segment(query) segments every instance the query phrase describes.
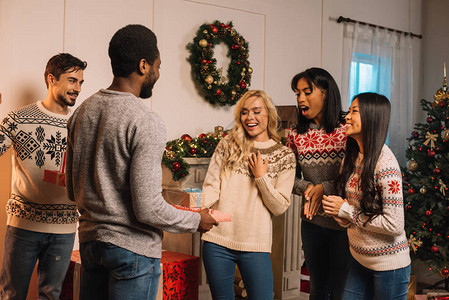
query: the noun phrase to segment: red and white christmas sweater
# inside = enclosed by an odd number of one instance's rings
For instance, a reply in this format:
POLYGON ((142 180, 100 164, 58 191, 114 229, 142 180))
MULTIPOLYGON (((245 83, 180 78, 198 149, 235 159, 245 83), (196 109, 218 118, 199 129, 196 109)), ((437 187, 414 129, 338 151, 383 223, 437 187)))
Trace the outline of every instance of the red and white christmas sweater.
MULTIPOLYGON (((296 126, 292 127, 288 132, 288 136, 286 146, 292 149, 295 154, 302 174, 302 178, 296 178, 293 192, 296 194, 301 194, 306 190, 308 183, 313 185, 322 184, 325 195, 335 194, 335 190, 334 183, 340 169, 341 162, 345 154, 346 142, 346 125, 341 123, 332 133, 328 133, 318 125, 311 123, 307 132, 303 134, 298 133, 296 126)), ((314 216, 312 220, 305 220, 303 209, 301 211, 302 219, 322 227, 339 230, 343 230, 332 217, 324 213, 321 205, 318 214, 314 216)))
POLYGON ((351 254, 359 263, 367 268, 377 271, 385 271, 397 269, 410 265, 409 247, 404 228, 404 215, 401 172, 397 161, 391 150, 384 144, 375 169, 374 183, 380 194, 383 207, 381 213, 365 224, 367 217, 361 210, 359 205, 362 195, 359 178, 362 170, 360 164, 364 154, 359 154, 356 163, 355 170, 346 184, 346 199, 349 203, 344 203, 340 209, 339 216, 350 220, 351 222, 347 230, 351 254))

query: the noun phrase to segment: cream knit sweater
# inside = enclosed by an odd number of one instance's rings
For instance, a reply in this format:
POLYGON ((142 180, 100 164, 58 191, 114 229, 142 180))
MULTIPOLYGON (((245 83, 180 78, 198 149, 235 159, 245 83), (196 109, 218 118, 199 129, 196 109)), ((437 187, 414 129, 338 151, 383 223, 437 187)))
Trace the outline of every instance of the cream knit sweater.
POLYGON ((261 151, 262 158, 269 158, 268 173, 256 180, 249 169, 247 160, 238 163, 230 173, 220 178, 220 170, 224 153, 229 139, 225 138, 219 143, 211 160, 203 187, 205 206, 232 214, 232 222, 224 222, 213 228, 202 236, 202 239, 234 250, 256 252, 271 252, 272 240, 272 216, 284 213, 290 205, 290 198, 294 182, 296 164, 294 155, 290 149, 272 140, 265 142, 255 142, 253 152, 261 151))

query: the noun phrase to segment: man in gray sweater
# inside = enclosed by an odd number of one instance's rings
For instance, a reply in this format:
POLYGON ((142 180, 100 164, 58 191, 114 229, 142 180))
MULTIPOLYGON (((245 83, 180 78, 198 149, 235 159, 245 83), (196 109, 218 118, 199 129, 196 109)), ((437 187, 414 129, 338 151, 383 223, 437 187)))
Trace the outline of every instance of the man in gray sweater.
POLYGON ((206 209, 197 213, 177 210, 167 203, 162 196, 162 173, 161 162, 166 140, 166 131, 164 123, 158 115, 145 106, 140 98, 149 98, 152 94, 152 89, 159 76, 160 59, 156 37, 152 31, 141 25, 128 25, 115 33, 109 44, 109 54, 114 76, 111 86, 92 95, 76 110, 68 123, 67 172, 67 188, 70 200, 75 201, 80 214, 79 227, 80 251, 82 263, 80 299, 156 299, 160 266, 162 230, 175 233, 196 232, 206 232, 217 224, 206 209))

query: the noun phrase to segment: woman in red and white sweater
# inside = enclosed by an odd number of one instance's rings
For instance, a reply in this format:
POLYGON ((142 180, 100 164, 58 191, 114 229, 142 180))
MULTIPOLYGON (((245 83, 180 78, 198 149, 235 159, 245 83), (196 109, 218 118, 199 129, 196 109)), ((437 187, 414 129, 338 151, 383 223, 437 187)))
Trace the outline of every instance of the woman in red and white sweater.
POLYGON ((410 274, 410 260, 408 244, 404 229, 404 218, 401 171, 394 155, 384 143, 387 135, 390 116, 390 102, 386 97, 375 93, 365 93, 355 96, 346 119, 347 126, 346 134, 348 138, 347 143, 346 153, 341 172, 337 180, 337 189, 346 199, 336 196, 324 196, 323 204, 324 210, 327 214, 332 215, 341 226, 347 227, 350 249, 353 259, 346 283, 343 299, 406 299, 410 274))

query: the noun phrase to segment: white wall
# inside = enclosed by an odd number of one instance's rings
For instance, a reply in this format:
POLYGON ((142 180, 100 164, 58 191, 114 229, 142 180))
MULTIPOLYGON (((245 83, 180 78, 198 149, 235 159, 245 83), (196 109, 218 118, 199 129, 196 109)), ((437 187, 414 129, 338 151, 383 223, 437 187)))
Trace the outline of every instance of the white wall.
MULTIPOLYGON (((185 133, 192 135, 212 131, 215 125, 228 126, 232 121, 232 107, 213 107, 199 95, 191 78, 187 55, 186 44, 192 40, 197 29, 203 23, 218 19, 224 22, 233 21, 235 28, 249 43, 251 64, 254 70, 251 88, 266 89, 277 105, 294 105, 296 101, 289 84, 293 75, 311 66, 320 66, 330 71, 340 84, 342 80, 342 43, 343 25, 335 22, 339 15, 402 30, 422 34, 423 0, 313 0, 125 0, 0 0, 0 90, 4 98, 0 108, 0 118, 13 109, 44 98, 46 93, 43 77, 45 65, 50 57, 59 52, 69 52, 88 62, 88 67, 85 72, 85 84, 78 103, 101 88, 107 88, 113 78, 107 53, 108 42, 116 30, 130 23, 141 23, 154 30, 157 36, 162 59, 161 78, 156 85, 153 98, 145 102, 161 115, 167 124, 167 139, 174 139, 185 133)), ((433 53, 439 49, 447 49, 447 34, 434 33, 436 29, 446 27, 444 13, 448 11, 446 0, 427 1, 427 16, 437 23, 430 22, 424 34, 426 41, 435 45, 422 55, 422 40, 414 39, 414 95, 417 102, 423 96, 430 98, 441 82, 441 75, 431 77, 437 66, 443 65, 433 53), (421 62, 428 57, 434 57, 424 68, 426 76, 422 76, 423 72, 421 62), (426 78, 426 96, 421 90, 421 79, 426 78), (439 43, 445 43, 446 47, 438 47, 439 43)), ((9 193, 10 156, 0 157, 0 207, 4 207, 9 193)), ((5 219, 4 210, 0 209, 0 237, 3 241, 5 219)), ((447 51, 437 55, 444 57, 448 63, 447 51)), ((416 112, 420 113, 420 107, 416 104, 416 112)), ((0 245, 0 256, 4 250, 0 245)))

